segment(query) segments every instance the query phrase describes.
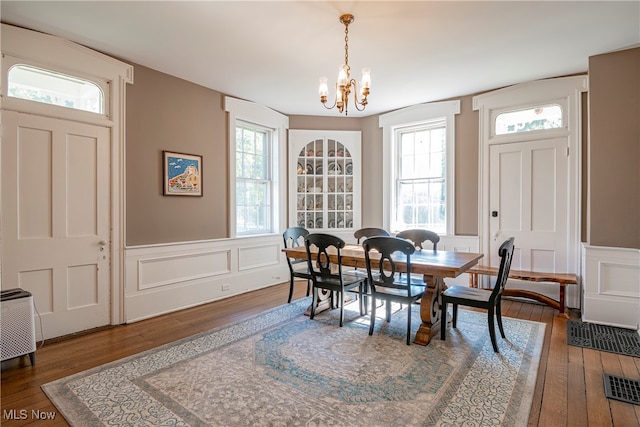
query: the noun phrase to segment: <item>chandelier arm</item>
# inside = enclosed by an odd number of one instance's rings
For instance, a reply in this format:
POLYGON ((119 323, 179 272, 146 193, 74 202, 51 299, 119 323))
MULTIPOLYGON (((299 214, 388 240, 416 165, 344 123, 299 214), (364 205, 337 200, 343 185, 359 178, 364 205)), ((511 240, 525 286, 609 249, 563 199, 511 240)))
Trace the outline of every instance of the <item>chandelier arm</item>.
POLYGON ((353 85, 354 91, 353 89, 354 97, 354 104, 357 110, 360 111, 364 111, 368 102, 367 101, 367 97, 365 94, 361 102, 358 98, 357 83, 354 78, 350 80, 349 85, 353 85), (358 107, 362 105, 362 108, 358 107))

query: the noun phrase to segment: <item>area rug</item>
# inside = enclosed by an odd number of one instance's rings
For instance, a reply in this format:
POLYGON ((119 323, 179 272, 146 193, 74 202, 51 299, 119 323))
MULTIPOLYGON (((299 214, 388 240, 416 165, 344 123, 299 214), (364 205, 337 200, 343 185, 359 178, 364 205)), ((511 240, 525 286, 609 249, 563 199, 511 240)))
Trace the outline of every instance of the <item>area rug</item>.
MULTIPOLYGON (((223 327, 46 384, 42 389, 72 426, 451 426, 520 426, 527 425, 544 336, 545 324, 504 317, 506 340, 499 339, 500 354, 494 353, 489 337, 485 313, 460 310, 457 329, 448 328, 446 342, 435 337, 428 346, 405 345, 406 309, 397 308, 389 324, 378 318, 373 336, 368 335, 368 316, 359 317, 357 302, 346 306, 344 327, 340 328, 338 310, 321 312, 312 320, 303 314, 311 300, 307 298, 271 310, 244 321, 223 327)), ((419 322, 419 307, 414 307, 412 315, 414 334, 419 322)))
POLYGON ((637 331, 629 329, 572 320, 567 321, 567 341, 568 345, 577 346, 587 348, 635 357, 640 357, 640 336, 637 331))

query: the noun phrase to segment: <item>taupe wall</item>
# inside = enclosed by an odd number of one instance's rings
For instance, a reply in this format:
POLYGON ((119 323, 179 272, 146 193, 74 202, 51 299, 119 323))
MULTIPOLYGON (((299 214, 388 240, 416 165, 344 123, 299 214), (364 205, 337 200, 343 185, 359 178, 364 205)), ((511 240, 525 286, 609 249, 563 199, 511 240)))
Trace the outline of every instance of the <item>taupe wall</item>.
MULTIPOLYGON (((228 185, 227 120, 222 106, 223 94, 140 66, 135 66, 135 83, 127 88, 127 148, 126 152, 127 222, 127 245, 137 245, 211 239, 228 237, 228 185), (161 175, 161 159, 162 149, 203 155, 203 198, 162 197, 161 175)), ((638 53, 640 49, 591 57, 589 68, 591 153, 586 164, 591 183, 590 211, 591 225, 589 231, 592 245, 640 248, 640 189, 639 106, 640 102, 638 53)), ((363 184, 362 192, 363 226, 382 226, 382 176, 382 132, 378 125, 378 115, 362 118, 304 116, 290 116, 290 129, 330 129, 362 131, 363 184)), ((472 110, 472 95, 460 97, 461 112, 456 118, 456 207, 455 230, 458 235, 478 235, 478 113, 472 110)))
POLYGON ((201 240, 227 237, 227 189, 228 185, 226 123, 222 102, 223 97, 220 93, 135 64, 134 69, 134 84, 127 87, 126 122, 126 244, 130 246, 148 244, 201 240), (203 156, 203 197, 163 196, 162 177, 162 150, 167 150, 203 156))
POLYGON ((595 246, 606 246, 632 248, 640 248, 640 47, 613 53, 591 57, 589 61, 589 99, 590 109, 589 130, 590 134, 588 166, 590 181, 588 210, 590 214, 589 243, 595 246))

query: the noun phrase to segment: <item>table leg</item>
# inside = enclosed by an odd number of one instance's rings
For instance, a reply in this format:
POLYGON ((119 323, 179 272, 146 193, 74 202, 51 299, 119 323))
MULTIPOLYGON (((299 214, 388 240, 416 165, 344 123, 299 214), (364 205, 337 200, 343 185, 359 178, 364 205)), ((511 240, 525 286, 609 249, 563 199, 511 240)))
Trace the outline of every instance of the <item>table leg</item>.
MULTIPOLYGON (((331 291, 324 289, 318 289, 318 293, 317 304, 315 311, 316 315, 323 311, 333 309, 332 304, 331 291)), ((310 305, 304 313, 306 316, 310 316, 311 312, 311 307, 310 305)))
POLYGON ((427 284, 427 289, 420 302, 420 311, 421 323, 415 337, 414 343, 420 345, 426 346, 430 342, 432 337, 438 332, 441 325, 440 312, 441 294, 446 287, 444 283, 444 279, 440 277, 430 276, 424 276, 424 279, 427 284))

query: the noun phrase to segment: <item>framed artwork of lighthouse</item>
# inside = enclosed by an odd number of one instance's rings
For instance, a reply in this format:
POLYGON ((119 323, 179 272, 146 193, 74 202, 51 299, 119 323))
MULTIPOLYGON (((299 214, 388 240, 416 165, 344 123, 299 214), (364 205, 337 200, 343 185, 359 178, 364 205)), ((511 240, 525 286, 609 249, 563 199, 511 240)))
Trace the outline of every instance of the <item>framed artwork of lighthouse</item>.
POLYGON ((202 156, 167 151, 163 151, 163 194, 166 196, 202 196, 202 156))

